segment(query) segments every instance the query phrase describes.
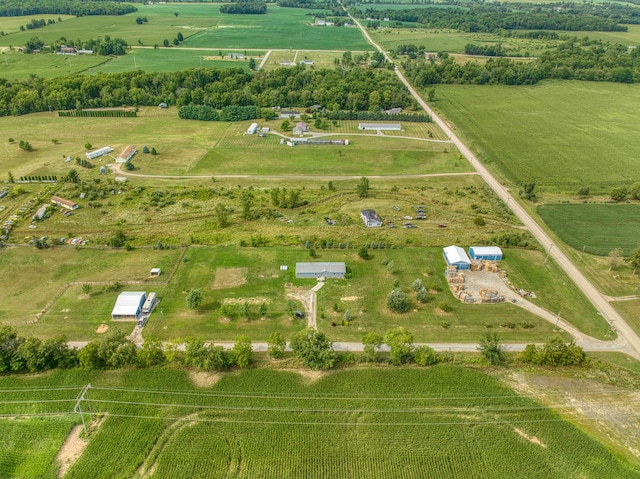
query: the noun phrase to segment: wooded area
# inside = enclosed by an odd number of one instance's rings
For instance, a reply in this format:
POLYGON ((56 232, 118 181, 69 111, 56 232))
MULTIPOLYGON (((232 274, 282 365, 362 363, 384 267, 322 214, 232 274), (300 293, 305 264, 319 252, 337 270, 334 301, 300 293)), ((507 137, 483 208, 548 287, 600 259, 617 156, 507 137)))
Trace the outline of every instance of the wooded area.
POLYGON ((79 16, 100 15, 121 15, 136 12, 137 8, 132 5, 110 1, 90 0, 91 1, 71 0, 0 0, 0 16, 21 16, 43 14, 63 14, 79 16))

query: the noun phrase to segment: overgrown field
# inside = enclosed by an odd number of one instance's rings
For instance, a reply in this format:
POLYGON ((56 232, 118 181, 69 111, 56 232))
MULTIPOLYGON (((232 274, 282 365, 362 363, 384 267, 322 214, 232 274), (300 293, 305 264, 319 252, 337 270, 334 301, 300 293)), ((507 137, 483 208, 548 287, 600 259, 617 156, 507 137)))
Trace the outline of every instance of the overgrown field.
POLYGON ((633 85, 563 81, 546 81, 536 86, 438 86, 435 106, 459 128, 461 133, 480 154, 480 158, 499 174, 512 183, 535 182, 542 191, 573 193, 581 186, 591 187, 592 193, 607 192, 614 186, 629 186, 640 177, 640 167, 636 159, 640 153, 640 147, 633 139, 629 127, 640 113, 640 87, 633 85))
MULTIPOLYGON (((67 474, 68 478, 128 478, 139 472, 150 477, 194 478, 222 477, 231 473, 238 478, 321 478, 350 477, 424 479, 468 477, 560 479, 578 477, 634 479, 640 477, 638 471, 615 456, 600 443, 541 404, 520 396, 485 373, 454 366, 440 366, 427 369, 389 369, 345 370, 307 378, 301 374, 260 369, 222 376, 218 383, 205 389, 195 389, 185 370, 136 370, 96 373, 59 371, 27 380, 31 388, 63 384, 93 384, 89 394, 92 411, 108 414, 100 426, 91 434, 87 448, 67 474)), ((16 394, 6 391, 11 387, 25 387, 25 379, 18 377, 1 378, 2 398, 15 399, 16 394)), ((60 405, 3 405, 3 411, 51 411, 60 405)), ((20 398, 73 397, 74 391, 40 393, 22 392, 20 398)), ((6 471, 16 462, 15 456, 6 456, 6 471)), ((207 376, 191 376, 199 382, 207 376)))
POLYGON ((622 248, 624 255, 628 255, 637 248, 640 240, 640 211, 637 205, 617 204, 550 204, 538 207, 537 212, 551 229, 558 234, 563 241, 574 248, 588 253, 605 256, 615 248, 622 248))

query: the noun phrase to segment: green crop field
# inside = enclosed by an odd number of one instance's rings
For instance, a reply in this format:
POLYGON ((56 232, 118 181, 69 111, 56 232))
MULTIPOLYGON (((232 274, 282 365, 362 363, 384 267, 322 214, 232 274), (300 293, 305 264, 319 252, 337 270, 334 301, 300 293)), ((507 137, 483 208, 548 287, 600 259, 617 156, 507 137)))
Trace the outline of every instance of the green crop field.
MULTIPOLYGON (((0 460, 0 478, 57 478, 58 467, 56 456, 73 425, 77 422, 76 418, 67 416, 52 418, 19 418, 14 420, 0 419, 0 460)), ((0 396, 6 401, 6 396, 0 392, 0 396)), ((13 394, 11 399, 15 400, 17 396, 13 394)))
MULTIPOLYGON (((357 28, 321 27, 309 27, 306 23, 313 23, 313 17, 308 17, 306 9, 283 8, 270 4, 266 15, 232 15, 219 13, 220 4, 156 4, 152 5, 137 5, 138 12, 121 16, 97 16, 73 18, 37 30, 37 37, 48 43, 61 37, 87 39, 108 35, 125 39, 130 44, 161 45, 165 38, 171 42, 180 31, 186 39, 183 45, 187 47, 228 48, 290 48, 356 50, 371 49, 357 28), (139 26, 135 21, 137 17, 146 17, 149 21, 139 26)), ((11 33, 0 40, 3 45, 22 45, 34 35, 32 31, 11 33)))
POLYGON ((248 61, 222 59, 218 56, 213 57, 210 52, 193 49, 176 49, 168 48, 148 49, 136 48, 124 56, 116 57, 104 64, 88 69, 85 73, 91 74, 99 72, 111 73, 124 71, 141 70, 146 72, 165 71, 177 71, 190 68, 239 68, 249 71, 248 61))
MULTIPOLYGON (((47 21, 49 20, 53 20, 57 22, 59 18, 65 21, 74 18, 73 16, 67 15, 41 14, 43 15, 18 16, 0 17, 0 31, 7 35, 11 33, 15 33, 20 31, 20 27, 31 23, 32 20, 39 20, 43 19, 47 21)), ((0 39, 0 43, 5 44, 5 39, 0 39)), ((33 34, 37 31, 31 30, 33 34)))
POLYGON ((629 127, 640 113, 640 87, 636 85, 565 81, 546 81, 534 86, 438 86, 435 106, 458 127, 461 134, 480 154, 480 158, 493 170, 512 183, 535 182, 542 191, 573 193, 581 186, 589 186, 593 193, 609 191, 613 186, 628 186, 640 177, 640 167, 636 159, 640 153, 640 146, 629 133, 629 127))
MULTIPOLYGON (((345 477, 438 479, 460 477, 563 479, 570 477, 637 479, 640 473, 593 438, 546 407, 517 394, 486 373, 447 364, 426 369, 374 369, 337 371, 311 380, 298 373, 256 369, 225 375, 208 389, 196 389, 185 371, 165 369, 115 371, 111 372, 58 371, 28 380, 29 389, 62 384, 76 385, 91 382, 89 398, 82 406, 107 416, 91 434, 85 451, 69 470, 65 478, 128 478, 138 474, 148 477, 202 478, 234 476, 240 478, 326 478, 345 477)), ((20 399, 73 398, 80 389, 64 391, 22 391, 20 399)), ((40 403, 2 406, 4 412, 41 411, 73 407, 40 403)), ((11 401, 17 396, 8 388, 26 386, 22 377, 3 377, 1 397, 11 401)), ((3 471, 10 470, 23 457, 5 456, 3 471)), ((21 456, 37 458, 36 454, 26 449, 21 456)), ((15 421, 16 430, 24 423, 15 421)))
POLYGON ((577 249, 593 254, 605 256, 615 248, 621 248, 626 256, 638 247, 640 239, 640 212, 637 205, 617 204, 552 204, 538 207, 537 212, 552 230, 557 233, 564 242, 577 249))

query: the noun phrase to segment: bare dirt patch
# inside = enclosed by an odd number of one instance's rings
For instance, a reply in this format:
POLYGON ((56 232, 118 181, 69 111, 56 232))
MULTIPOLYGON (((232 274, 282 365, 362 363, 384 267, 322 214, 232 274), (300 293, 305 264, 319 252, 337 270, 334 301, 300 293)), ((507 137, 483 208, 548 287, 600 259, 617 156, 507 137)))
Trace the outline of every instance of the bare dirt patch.
POLYGON ((105 324, 101 324, 96 330, 95 332, 98 334, 103 334, 107 332, 109 328, 109 325, 105 324))
POLYGON ((522 437, 534 444, 536 444, 544 448, 547 448, 546 444, 542 443, 536 436, 530 436, 525 433, 525 432, 518 428, 514 428, 514 431, 522 437))
POLYGON ((83 425, 75 425, 72 429, 55 458, 59 465, 58 478, 62 478, 68 470, 82 454, 88 443, 86 439, 81 438, 80 435, 83 430, 83 425))
POLYGON ((216 384, 222 377, 221 373, 198 371, 189 371, 189 378, 194 385, 199 388, 209 388, 216 384))
POLYGON ((228 305, 237 305, 247 303, 251 305, 256 305, 264 303, 270 303, 271 301, 270 299, 262 297, 251 297, 247 298, 226 298, 223 300, 223 304, 228 305))
POLYGON ((247 281, 248 268, 218 268, 215 273, 213 289, 224 289, 237 287, 246 283, 247 281))
POLYGON ((92 296, 89 294, 80 294, 77 299, 80 300, 85 300, 90 298, 92 296))
POLYGON ((67 309, 62 309, 61 312, 64 313, 70 312, 70 309, 66 308, 67 309))
POLYGON ((582 428, 598 437, 605 445, 621 451, 632 460, 640 464, 640 419, 637 415, 637 404, 640 399, 640 391, 633 388, 624 388, 604 383, 596 379, 554 376, 543 374, 527 374, 519 372, 511 372, 501 377, 518 392, 535 400, 560 410, 564 418, 579 420, 582 428))
POLYGON ((347 297, 343 297, 339 299, 342 301, 346 301, 344 302, 352 301, 356 301, 360 299, 362 299, 362 297, 356 296, 349 296, 347 297))
POLYGON ((293 370, 303 378, 304 382, 308 384, 312 384, 323 378, 327 373, 323 371, 303 370, 293 370))

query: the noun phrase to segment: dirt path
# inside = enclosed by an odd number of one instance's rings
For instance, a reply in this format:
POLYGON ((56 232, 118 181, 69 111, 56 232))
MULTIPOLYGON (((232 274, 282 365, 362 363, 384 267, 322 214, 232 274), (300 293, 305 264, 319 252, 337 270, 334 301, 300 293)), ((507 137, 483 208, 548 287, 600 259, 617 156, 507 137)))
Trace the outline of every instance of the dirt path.
POLYGON ((302 303, 306 313, 307 321, 307 327, 317 329, 316 312, 316 294, 314 290, 294 289, 286 291, 286 297, 300 301, 302 303))
MULTIPOLYGON (((559 247, 555 247, 553 240, 523 207, 516 201, 507 188, 500 183, 496 179, 462 141, 453 133, 452 128, 431 109, 406 79, 397 67, 394 71, 418 103, 431 117, 496 194, 503 201, 510 207, 513 212, 547 251, 547 252, 573 281, 599 312, 610 324, 614 324, 620 337, 617 349, 640 360, 640 338, 604 297, 571 261, 565 253, 559 247)), ((370 44, 383 54, 388 61, 392 61, 381 47, 372 40, 368 33, 356 19, 348 15, 361 31, 370 44)))
POLYGON ((257 68, 257 70, 261 70, 263 68, 272 52, 272 50, 268 50, 260 63, 257 68))
POLYGON ((56 457, 56 460, 59 465, 58 475, 57 476, 59 479, 63 477, 69 469, 81 455, 88 443, 88 441, 80 437, 83 427, 82 425, 77 425, 72 428, 56 457))

